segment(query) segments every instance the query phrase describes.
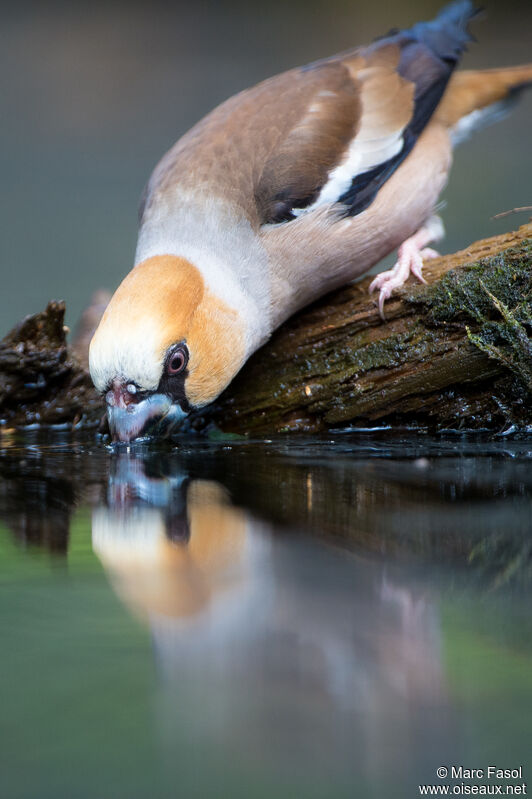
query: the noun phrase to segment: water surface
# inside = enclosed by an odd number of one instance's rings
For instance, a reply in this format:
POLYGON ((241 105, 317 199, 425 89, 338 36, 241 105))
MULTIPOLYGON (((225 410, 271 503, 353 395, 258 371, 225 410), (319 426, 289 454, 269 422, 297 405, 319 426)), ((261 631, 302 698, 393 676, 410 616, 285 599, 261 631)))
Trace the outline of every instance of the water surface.
POLYGON ((530 618, 532 441, 457 436, 435 439, 415 434, 340 434, 319 439, 283 439, 267 442, 189 440, 176 447, 137 447, 113 453, 89 438, 33 433, 0 437, 0 631, 2 643, 1 795, 11 798, 220 796, 253 797, 416 797, 419 783, 435 783, 438 765, 523 767, 525 782, 532 763, 532 622, 530 618))

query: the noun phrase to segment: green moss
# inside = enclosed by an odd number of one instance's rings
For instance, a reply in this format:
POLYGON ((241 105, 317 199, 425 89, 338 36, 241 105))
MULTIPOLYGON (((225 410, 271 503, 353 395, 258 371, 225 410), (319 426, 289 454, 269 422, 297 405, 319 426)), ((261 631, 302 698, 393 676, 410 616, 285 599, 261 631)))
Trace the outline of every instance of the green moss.
POLYGON ((532 321, 532 239, 525 239, 520 245, 447 273, 440 281, 408 299, 426 306, 428 314, 428 321, 437 327, 443 324, 465 322, 469 341, 484 353, 514 373, 528 391, 532 391, 532 343, 530 336, 532 321))
POLYGON ((516 309, 530 320, 530 296, 532 289, 532 239, 526 239, 518 246, 510 248, 498 254, 450 271, 436 283, 408 298, 413 301, 427 306, 430 321, 436 323, 446 323, 461 319, 472 319, 482 324, 493 315, 494 308, 493 297, 512 311, 516 309))
MULTIPOLYGON (((421 359, 429 353, 435 334, 418 324, 414 324, 408 331, 395 333, 383 339, 372 340, 365 344, 359 332, 339 347, 329 345, 320 357, 314 355, 314 359, 309 365, 308 370, 314 380, 320 376, 324 386, 330 378, 336 383, 351 378, 354 373, 359 375, 371 370, 402 365, 408 352, 408 358, 415 358, 416 354, 421 359)), ((294 371, 289 365, 284 372, 285 378, 294 371)))
POLYGON ((474 333, 467 327, 468 338, 473 344, 490 357, 498 361, 517 375, 528 390, 532 391, 532 343, 529 338, 526 328, 519 318, 530 320, 530 302, 528 296, 512 311, 481 284, 490 299, 494 308, 499 312, 501 319, 496 321, 484 320, 478 333, 474 333))

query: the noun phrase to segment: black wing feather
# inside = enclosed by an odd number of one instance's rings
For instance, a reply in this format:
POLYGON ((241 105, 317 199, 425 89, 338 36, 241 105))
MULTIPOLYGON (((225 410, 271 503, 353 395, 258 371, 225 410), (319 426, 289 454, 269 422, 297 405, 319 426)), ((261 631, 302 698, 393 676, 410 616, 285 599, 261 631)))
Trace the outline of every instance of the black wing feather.
POLYGON ((445 7, 434 20, 417 24, 407 31, 393 32, 370 47, 368 53, 384 44, 394 43, 401 47, 401 56, 397 72, 415 84, 414 111, 413 118, 403 133, 404 145, 397 155, 370 170, 355 177, 347 191, 339 198, 339 202, 346 206, 346 216, 358 215, 369 206, 380 189, 410 152, 440 102, 450 77, 461 55, 472 37, 467 28, 468 23, 478 12, 469 0, 459 0, 445 7))

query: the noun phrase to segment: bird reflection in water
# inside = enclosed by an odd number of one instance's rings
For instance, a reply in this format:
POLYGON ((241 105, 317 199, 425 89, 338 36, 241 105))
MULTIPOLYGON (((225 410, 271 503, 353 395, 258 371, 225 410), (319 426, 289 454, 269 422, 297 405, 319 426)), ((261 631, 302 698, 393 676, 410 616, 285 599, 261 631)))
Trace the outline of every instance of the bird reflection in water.
POLYGON ((93 546, 121 600, 150 625, 158 664, 165 677, 159 717, 169 743, 186 715, 191 735, 213 740, 229 753, 237 746, 252 759, 294 762, 294 734, 306 757, 312 752, 312 767, 324 771, 332 764, 347 776, 354 768, 372 778, 380 768, 372 755, 387 746, 390 762, 402 772, 424 746, 428 723, 437 739, 446 732, 446 691, 441 659, 440 630, 437 606, 425 586, 398 582, 386 564, 346 552, 256 518, 252 513, 231 503, 230 495, 219 481, 191 478, 170 461, 149 461, 125 453, 117 457, 108 485, 107 502, 93 511, 93 546), (427 711, 433 712, 433 723, 427 721, 427 711))
POLYGON ((240 604, 247 591, 254 563, 262 552, 264 542, 259 534, 249 536, 247 515, 241 510, 233 507, 224 488, 214 480, 192 480, 184 473, 149 475, 143 460, 125 454, 118 457, 109 480, 107 505, 96 508, 93 513, 93 547, 109 575, 117 594, 137 614, 145 618, 155 628, 173 621, 178 627, 216 613, 226 616, 232 604, 240 604))

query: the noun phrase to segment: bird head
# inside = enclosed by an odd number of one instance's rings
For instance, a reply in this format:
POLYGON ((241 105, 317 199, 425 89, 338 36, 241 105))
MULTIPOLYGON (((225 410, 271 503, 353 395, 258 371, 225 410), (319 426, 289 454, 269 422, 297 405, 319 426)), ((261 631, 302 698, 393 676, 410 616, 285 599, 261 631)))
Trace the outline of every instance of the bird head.
POLYGON ((112 298, 91 341, 89 356, 89 368, 95 386, 105 397, 110 430, 114 439, 126 442, 148 435, 165 437, 180 423, 191 409, 201 407, 214 400, 229 383, 244 362, 246 345, 245 325, 237 309, 231 307, 209 288, 197 267, 184 258, 168 255, 150 257, 136 266, 123 281, 112 298))

